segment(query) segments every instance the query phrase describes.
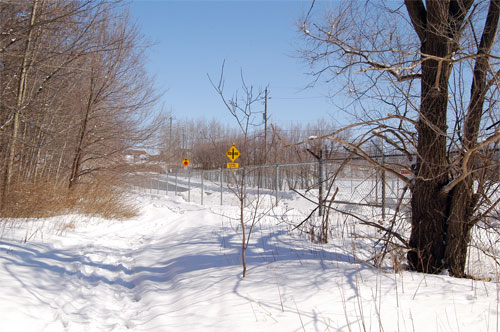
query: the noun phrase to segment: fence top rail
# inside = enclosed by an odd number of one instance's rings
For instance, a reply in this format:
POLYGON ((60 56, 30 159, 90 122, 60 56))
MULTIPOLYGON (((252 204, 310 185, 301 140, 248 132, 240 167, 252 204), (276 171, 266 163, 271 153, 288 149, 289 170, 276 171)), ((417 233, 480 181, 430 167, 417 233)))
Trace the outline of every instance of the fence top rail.
MULTIPOLYGON (((280 163, 271 164, 255 165, 242 166, 238 169, 230 169, 233 171, 237 171, 242 169, 249 170, 253 170, 261 168, 289 167, 296 166, 305 166, 318 165, 320 161, 306 161, 302 162, 280 163)), ((226 170, 226 168, 219 168, 215 169, 190 169, 172 172, 166 174, 173 174, 180 173, 178 174, 195 173, 206 173, 219 172, 222 170, 226 170)), ((321 161, 325 164, 340 164, 340 161, 344 161, 346 159, 324 159, 321 161)), ((362 165, 356 164, 355 166, 359 168, 365 168, 369 169, 376 168, 372 165, 362 165)))

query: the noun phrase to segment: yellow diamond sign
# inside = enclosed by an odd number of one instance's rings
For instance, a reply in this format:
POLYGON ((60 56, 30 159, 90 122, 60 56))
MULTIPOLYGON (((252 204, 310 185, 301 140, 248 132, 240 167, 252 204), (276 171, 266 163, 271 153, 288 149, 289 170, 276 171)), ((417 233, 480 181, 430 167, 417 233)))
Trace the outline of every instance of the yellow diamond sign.
POLYGON ((226 152, 226 156, 233 162, 240 156, 240 153, 234 144, 233 144, 231 148, 226 152))

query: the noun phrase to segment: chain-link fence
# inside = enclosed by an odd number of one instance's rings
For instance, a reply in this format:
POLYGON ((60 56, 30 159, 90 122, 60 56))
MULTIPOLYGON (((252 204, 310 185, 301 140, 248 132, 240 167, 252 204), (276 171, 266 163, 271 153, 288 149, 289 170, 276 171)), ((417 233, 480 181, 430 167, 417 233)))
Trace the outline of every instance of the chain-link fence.
POLYGON ((205 204, 209 198, 211 204, 233 204, 233 195, 243 187, 246 192, 252 191, 271 196, 276 204, 283 198, 289 196, 291 191, 312 197, 320 204, 331 201, 336 204, 364 206, 380 209, 383 216, 386 209, 392 209, 397 205, 408 205, 409 196, 406 192, 405 182, 392 172, 375 167, 362 160, 353 160, 348 162, 339 160, 320 160, 316 162, 303 162, 244 167, 239 169, 230 169, 202 170, 185 169, 164 174, 146 173, 134 177, 132 184, 140 191, 163 195, 175 196, 181 195, 190 202, 205 204))

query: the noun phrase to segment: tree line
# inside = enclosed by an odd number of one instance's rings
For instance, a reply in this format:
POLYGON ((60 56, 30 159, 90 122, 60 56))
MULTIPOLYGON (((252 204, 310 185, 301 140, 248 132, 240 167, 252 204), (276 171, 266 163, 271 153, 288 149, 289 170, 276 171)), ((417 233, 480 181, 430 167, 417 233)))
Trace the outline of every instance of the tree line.
MULTIPOLYGON (((292 123, 284 125, 270 124, 267 135, 265 133, 263 123, 258 122, 254 123, 253 129, 247 133, 246 143, 245 138, 238 128, 214 119, 209 121, 200 119, 195 120, 183 119, 174 121, 170 124, 163 127, 161 137, 161 146, 157 160, 165 163, 171 168, 177 168, 182 167, 181 162, 185 157, 191 161, 190 167, 204 170, 224 168, 229 160, 224 153, 234 144, 241 153, 241 157, 237 160, 243 166, 309 161, 315 160, 307 150, 308 148, 314 151, 323 151, 325 159, 338 157, 340 155, 345 156, 346 150, 337 142, 325 139, 321 140, 314 139, 307 145, 296 145, 297 142, 304 141, 311 137, 318 137, 329 134, 338 129, 334 122, 326 118, 317 122, 301 123, 292 123)), ((348 140, 350 133, 346 131, 338 136, 348 140)))
POLYGON ((15 204, 13 198, 37 184, 45 183, 55 187, 73 189, 80 184, 112 177, 120 167, 124 167, 123 151, 146 142, 155 133, 158 122, 152 118, 153 107, 157 98, 150 80, 144 70, 144 53, 148 45, 130 20, 125 6, 119 1, 104 1, 96 0, 74 1, 21 0, 0 2, 0 163, 1 167, 0 186, 0 210, 2 214, 15 204))

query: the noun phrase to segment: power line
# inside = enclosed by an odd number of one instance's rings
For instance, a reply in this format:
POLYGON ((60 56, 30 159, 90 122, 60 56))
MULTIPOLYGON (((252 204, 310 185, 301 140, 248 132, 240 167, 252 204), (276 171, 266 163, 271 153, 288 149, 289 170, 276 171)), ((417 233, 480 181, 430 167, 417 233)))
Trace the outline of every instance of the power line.
POLYGON ((313 96, 309 97, 269 97, 269 99, 287 100, 299 100, 316 99, 322 99, 327 98, 329 97, 321 96, 313 96))

